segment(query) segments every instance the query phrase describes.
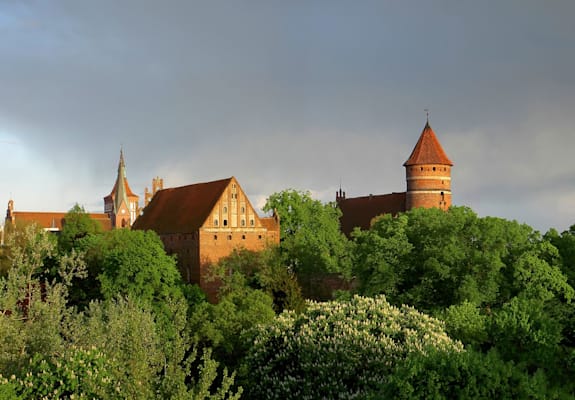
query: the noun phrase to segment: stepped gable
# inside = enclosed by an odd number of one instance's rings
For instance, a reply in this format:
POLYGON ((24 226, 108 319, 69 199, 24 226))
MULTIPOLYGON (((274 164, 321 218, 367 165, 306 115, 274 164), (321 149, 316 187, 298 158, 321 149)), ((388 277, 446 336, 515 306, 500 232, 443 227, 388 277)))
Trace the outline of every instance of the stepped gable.
POLYGON ((407 166, 426 164, 436 164, 453 166, 452 161, 447 156, 437 138, 433 130, 427 122, 419 139, 407 161, 402 165, 407 166))
POLYGON ((374 195, 338 200, 338 206, 342 213, 340 220, 340 229, 348 237, 355 227, 359 227, 363 230, 369 229, 373 218, 380 215, 389 213, 395 215, 405 211, 406 197, 406 192, 379 195, 374 195))
POLYGON ((133 229, 152 230, 159 234, 186 233, 197 231, 203 224, 233 178, 226 179, 160 190, 155 195, 153 199, 133 225, 133 229))

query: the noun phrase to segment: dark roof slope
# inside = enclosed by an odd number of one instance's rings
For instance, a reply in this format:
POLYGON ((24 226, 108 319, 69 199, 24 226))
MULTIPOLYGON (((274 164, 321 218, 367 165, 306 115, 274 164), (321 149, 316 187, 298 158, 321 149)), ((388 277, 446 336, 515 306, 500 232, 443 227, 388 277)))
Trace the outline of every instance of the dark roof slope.
POLYGON ((372 219, 382 214, 391 214, 395 215, 405 211, 406 192, 381 195, 372 195, 368 196, 344 199, 338 201, 338 205, 343 214, 340 219, 341 231, 348 236, 356 226, 365 230, 370 228, 372 219))
POLYGON ((233 178, 161 190, 157 192, 144 210, 143 215, 139 216, 133 225, 131 229, 152 230, 159 234, 174 233, 190 233, 199 229, 207 219, 211 211, 233 178))
POLYGON ((403 165, 407 166, 425 164, 440 164, 452 166, 453 164, 444 151, 429 123, 427 122, 419 139, 407 161, 403 165))

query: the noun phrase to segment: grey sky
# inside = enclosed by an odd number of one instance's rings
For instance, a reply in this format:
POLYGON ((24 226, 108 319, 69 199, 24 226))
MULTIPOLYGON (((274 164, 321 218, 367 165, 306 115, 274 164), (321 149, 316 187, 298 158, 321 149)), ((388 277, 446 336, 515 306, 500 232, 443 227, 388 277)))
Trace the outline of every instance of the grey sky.
POLYGON ((403 165, 425 124, 425 108, 431 109, 431 124, 455 166, 453 172, 453 203, 470 206, 481 215, 493 215, 525 222, 543 231, 551 227, 563 230, 575 223, 575 137, 572 133, 575 116, 575 1, 492 0, 374 1, 296 1, 0 0, 0 156, 3 161, 3 184, 0 193, 0 206, 13 197, 17 210, 67 210, 77 201, 91 211, 103 211, 103 199, 114 183, 120 147, 124 148, 130 185, 141 195, 156 174, 164 178, 167 187, 235 176, 258 207, 270 193, 287 188, 310 190, 322 201, 332 200, 341 182, 349 197, 406 190, 403 165))

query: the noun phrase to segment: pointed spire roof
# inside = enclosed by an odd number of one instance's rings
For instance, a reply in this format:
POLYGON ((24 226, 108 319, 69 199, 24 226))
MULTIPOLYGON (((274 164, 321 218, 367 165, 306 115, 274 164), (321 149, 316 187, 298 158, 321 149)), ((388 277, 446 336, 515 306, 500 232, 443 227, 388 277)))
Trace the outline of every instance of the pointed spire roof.
POLYGON ((120 159, 118 169, 117 184, 117 190, 116 195, 114 201, 114 211, 117 213, 121 206, 123 201, 127 206, 129 203, 126 191, 127 182, 126 179, 125 166, 123 154, 123 149, 121 149, 120 155, 120 159))
POLYGON ((407 166, 425 164, 440 164, 452 166, 453 164, 444 151, 428 121, 427 122, 422 133, 409 158, 403 165, 407 166))
POLYGON ((124 157, 123 153, 123 149, 121 149, 119 163, 118 168, 118 172, 116 181, 112 191, 109 196, 114 199, 114 212, 117 212, 123 200, 127 206, 129 203, 128 196, 132 197, 136 196, 132 191, 128 183, 126 176, 126 171, 124 157))

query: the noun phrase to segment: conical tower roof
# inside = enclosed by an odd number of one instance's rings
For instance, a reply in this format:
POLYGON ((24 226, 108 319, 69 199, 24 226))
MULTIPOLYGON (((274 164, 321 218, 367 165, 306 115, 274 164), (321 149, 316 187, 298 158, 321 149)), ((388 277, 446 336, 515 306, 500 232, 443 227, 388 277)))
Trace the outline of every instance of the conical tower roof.
POLYGON ((422 133, 409 158, 403 165, 408 166, 426 164, 439 164, 452 166, 453 164, 444 151, 428 121, 427 122, 422 133))

